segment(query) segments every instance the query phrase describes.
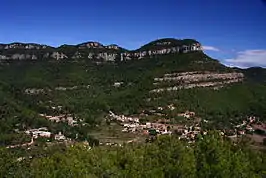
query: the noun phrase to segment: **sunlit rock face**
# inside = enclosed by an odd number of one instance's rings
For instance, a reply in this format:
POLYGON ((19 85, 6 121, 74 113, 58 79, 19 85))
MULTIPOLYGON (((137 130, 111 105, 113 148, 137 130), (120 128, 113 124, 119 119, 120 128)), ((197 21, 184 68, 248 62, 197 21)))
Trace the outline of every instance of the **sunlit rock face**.
POLYGON ((4 55, 0 55, 0 60, 8 60, 10 58, 4 55))
POLYGON ((202 47, 200 43, 193 43, 189 45, 184 45, 172 44, 172 42, 168 42, 166 41, 164 42, 157 42, 156 45, 152 46, 155 49, 151 50, 143 50, 141 49, 137 52, 130 52, 122 53, 121 56, 121 61, 125 60, 140 59, 144 58, 145 57, 151 57, 151 58, 155 56, 168 54, 181 53, 185 53, 197 51, 202 51, 202 47))
POLYGON ((86 42, 88 43, 83 43, 79 45, 78 46, 79 49, 91 49, 104 48, 104 47, 101 43, 97 42, 86 42))
POLYGON ((36 55, 32 54, 34 55, 24 54, 14 54, 10 56, 0 55, 0 60, 34 60, 38 59, 36 55))
POLYGON ((50 46, 37 44, 31 43, 27 44, 25 43, 12 43, 10 44, 0 44, 0 50, 3 49, 19 49, 30 50, 37 49, 35 50, 45 49, 50 46))
POLYGON ((30 43, 22 43, 0 44, 0 60, 25 60, 50 59, 54 60, 75 59, 84 59, 104 61, 109 61, 113 62, 116 61, 139 60, 145 58, 150 58, 157 57, 161 55, 172 54, 187 53, 202 50, 201 44, 195 40, 189 39, 182 40, 172 39, 161 39, 149 43, 136 50, 127 50, 114 44, 108 45, 104 45, 98 42, 89 42, 83 43, 76 45, 64 45, 57 48, 45 45, 30 43))
POLYGON ((154 93, 158 93, 166 91, 173 91, 183 89, 188 89, 198 87, 209 87, 214 89, 218 89, 226 86, 233 83, 238 83, 243 81, 244 79, 244 74, 239 72, 234 72, 222 73, 206 71, 194 71, 190 72, 186 72, 176 73, 166 74, 162 77, 158 78, 154 78, 154 84, 155 88, 150 92, 154 93), (163 83, 163 86, 168 85, 168 87, 161 88, 160 85, 162 85, 163 83))
POLYGON ((76 52, 75 53, 71 58, 74 59, 81 59, 82 58, 82 54, 78 51, 76 52))
POLYGON ((119 50, 121 48, 117 45, 109 45, 104 48, 108 49, 119 50))
POLYGON ((49 56, 52 58, 57 60, 66 59, 68 58, 64 53, 54 52, 49 56))
POLYGON ((23 54, 15 54, 10 57, 15 60, 17 59, 18 60, 24 60, 25 59, 25 55, 23 54))
POLYGON ((98 57, 104 60, 105 61, 115 61, 117 54, 109 53, 110 54, 106 53, 99 53, 97 57, 98 57))

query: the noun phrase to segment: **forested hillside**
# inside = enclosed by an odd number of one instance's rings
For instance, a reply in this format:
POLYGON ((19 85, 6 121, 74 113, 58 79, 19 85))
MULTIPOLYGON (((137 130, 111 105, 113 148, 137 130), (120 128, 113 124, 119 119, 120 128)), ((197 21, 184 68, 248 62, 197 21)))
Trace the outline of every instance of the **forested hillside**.
POLYGON ((47 51, 55 52, 69 56, 83 54, 77 58, 55 56, 50 58, 32 59, 16 59, 6 58, 0 62, 0 131, 1 177, 156 177, 259 177, 265 174, 265 154, 261 150, 265 150, 266 138, 265 124, 266 118, 266 70, 261 68, 240 69, 227 67, 203 53, 200 49, 199 43, 194 40, 182 40, 164 39, 151 42, 134 51, 129 51, 115 45, 106 46, 93 42, 72 46, 65 45, 58 48, 37 45, 27 46, 14 44, 2 47, 0 51, 0 56, 17 54, 24 55, 25 51, 35 53, 42 57, 47 51), (102 60, 113 56, 114 50, 120 60, 102 60), (101 59, 94 55, 100 53, 101 59), (240 143, 233 144, 230 139, 240 143))

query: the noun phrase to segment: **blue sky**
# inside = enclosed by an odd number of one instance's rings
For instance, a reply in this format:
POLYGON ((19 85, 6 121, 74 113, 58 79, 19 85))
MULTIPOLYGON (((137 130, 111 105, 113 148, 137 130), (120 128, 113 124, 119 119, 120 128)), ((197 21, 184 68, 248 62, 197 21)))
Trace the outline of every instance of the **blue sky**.
POLYGON ((172 37, 181 39, 186 38, 194 38, 201 42, 205 48, 205 52, 214 58, 220 59, 224 64, 243 67, 254 66, 261 66, 266 67, 266 4, 261 0, 188 0, 184 1, 174 0, 136 0, 132 1, 118 0, 77 0, 73 1, 65 0, 45 0, 41 1, 31 0, 1 0, 1 12, 0 43, 21 42, 33 42, 57 46, 63 44, 76 44, 87 41, 98 41, 104 44, 109 44, 114 43, 129 49, 135 49, 148 42, 155 39, 167 37, 172 37))

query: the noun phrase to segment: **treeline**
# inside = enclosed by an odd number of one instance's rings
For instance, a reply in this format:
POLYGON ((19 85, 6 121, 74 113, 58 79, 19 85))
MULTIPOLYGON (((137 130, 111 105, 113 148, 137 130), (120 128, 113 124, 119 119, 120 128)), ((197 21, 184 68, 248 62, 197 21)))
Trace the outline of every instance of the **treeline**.
POLYGON ((241 178, 261 177, 266 176, 266 157, 265 153, 254 150, 250 150, 247 145, 243 142, 236 145, 231 143, 231 141, 221 137, 216 132, 205 136, 199 136, 194 144, 188 144, 179 140, 175 137, 161 136, 154 143, 126 145, 122 147, 95 147, 91 149, 79 143, 73 147, 69 147, 65 150, 55 149, 43 157, 38 156, 22 159, 18 161, 15 153, 12 153, 8 150, 0 150, 0 176, 3 177, 65 177, 112 177, 117 178, 122 177, 133 178, 154 177, 152 178, 174 177, 194 178, 199 177, 205 178, 222 177, 241 178))

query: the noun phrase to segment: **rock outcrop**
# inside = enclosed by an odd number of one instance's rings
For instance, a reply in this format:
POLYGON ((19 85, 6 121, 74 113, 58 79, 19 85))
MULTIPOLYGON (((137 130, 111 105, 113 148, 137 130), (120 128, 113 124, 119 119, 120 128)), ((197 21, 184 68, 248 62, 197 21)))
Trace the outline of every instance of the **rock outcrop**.
POLYGON ((177 53, 185 53, 202 50, 201 44, 194 40, 187 39, 183 40, 171 39, 162 39, 151 42, 136 50, 127 50, 114 44, 105 46, 98 42, 89 42, 76 45, 63 45, 57 48, 45 45, 30 43, 29 44, 23 43, 0 44, 0 60, 26 60, 49 59, 57 60, 74 59, 83 59, 105 61, 123 61, 146 58, 152 58, 156 56, 161 55, 177 53))
POLYGON ((159 78, 154 78, 154 82, 155 89, 151 91, 157 93, 167 91, 174 91, 182 89, 188 89, 198 87, 210 87, 214 89, 218 89, 232 83, 237 83, 243 81, 244 77, 243 73, 234 72, 222 73, 218 73, 206 71, 202 72, 198 71, 195 71, 191 72, 175 73, 169 74, 165 74, 163 77, 159 78), (160 87, 160 86, 164 86, 165 87, 160 87))

